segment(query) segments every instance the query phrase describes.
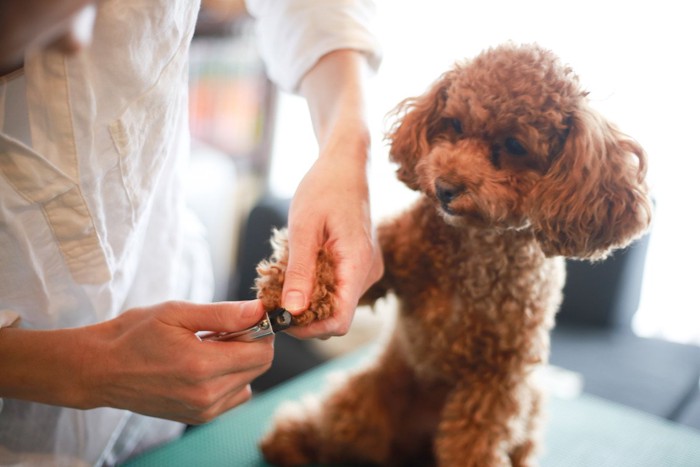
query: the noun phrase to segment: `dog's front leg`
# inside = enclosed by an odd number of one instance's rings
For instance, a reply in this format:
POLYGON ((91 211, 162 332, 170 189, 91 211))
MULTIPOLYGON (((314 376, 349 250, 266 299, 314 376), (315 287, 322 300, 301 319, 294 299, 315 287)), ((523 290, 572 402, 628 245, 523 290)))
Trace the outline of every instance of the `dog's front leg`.
POLYGON ((321 463, 339 463, 388 465, 391 453, 392 425, 387 409, 388 405, 383 389, 385 378, 376 366, 341 381, 335 380, 336 389, 324 398, 310 396, 298 403, 290 403, 277 413, 273 430, 265 436, 261 443, 261 448, 266 460, 273 465, 286 466, 296 466, 321 463))
POLYGON ((509 451, 517 424, 515 420, 522 411, 521 403, 516 396, 516 387, 498 379, 492 380, 458 385, 450 394, 443 408, 435 442, 437 464, 442 467, 499 467, 515 465, 528 465, 526 459, 519 459, 516 463, 512 463, 509 451))
MULTIPOLYGON (((315 321, 326 319, 332 316, 335 310, 335 293, 337 282, 335 275, 336 265, 335 256, 328 246, 322 246, 317 255, 314 287, 310 299, 308 308, 300 314, 293 316, 292 321, 295 326, 306 326, 315 321)), ((273 252, 269 259, 261 261, 257 267, 258 276, 255 282, 258 297, 262 302, 264 309, 268 312, 280 307, 282 303, 282 294, 289 256, 288 237, 288 231, 286 228, 275 232, 271 241, 273 252)))

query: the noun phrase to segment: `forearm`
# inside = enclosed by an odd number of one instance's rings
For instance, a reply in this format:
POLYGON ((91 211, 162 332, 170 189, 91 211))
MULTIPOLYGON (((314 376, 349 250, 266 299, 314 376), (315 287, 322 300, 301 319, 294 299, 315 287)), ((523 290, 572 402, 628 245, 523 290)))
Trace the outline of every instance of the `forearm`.
POLYGON ((321 155, 327 153, 332 155, 343 154, 354 154, 362 165, 366 162, 370 141, 365 106, 365 81, 369 72, 366 58, 359 52, 351 50, 336 50, 322 57, 304 77, 301 83, 300 92, 306 98, 315 133, 321 149, 321 155), (333 140, 342 139, 343 143, 351 145, 352 151, 327 152, 323 149, 333 140))
POLYGON ((367 170, 370 145, 369 129, 365 112, 365 82, 369 69, 364 55, 351 49, 341 49, 323 56, 301 81, 300 93, 306 98, 319 146, 319 156, 298 187, 290 207, 289 218, 289 260, 285 276, 283 306, 293 313, 306 309, 314 282, 313 271, 308 265, 314 265, 321 245, 330 244, 337 260, 336 279, 339 286, 335 293, 336 303, 333 319, 318 322, 294 334, 300 337, 321 337, 344 334, 349 327, 359 297, 364 290, 381 275, 381 259, 376 250, 372 236, 367 170))
POLYGON ((206 422, 250 398, 249 383, 269 368, 273 353, 273 339, 267 338, 251 342, 202 342, 195 334, 196 330, 228 331, 248 328, 261 319, 264 311, 259 301, 200 304, 185 302, 167 302, 143 308, 133 308, 108 321, 84 327, 47 331, 36 331, 14 328, 0 328, 0 396, 81 409, 111 407, 192 424, 206 422))
POLYGON ((86 370, 87 358, 99 363, 100 359, 91 343, 93 336, 83 328, 40 331, 15 328, 1 328, 0 333, 0 396, 49 404, 79 408, 90 408, 96 405, 91 396, 88 383, 89 379, 86 370))

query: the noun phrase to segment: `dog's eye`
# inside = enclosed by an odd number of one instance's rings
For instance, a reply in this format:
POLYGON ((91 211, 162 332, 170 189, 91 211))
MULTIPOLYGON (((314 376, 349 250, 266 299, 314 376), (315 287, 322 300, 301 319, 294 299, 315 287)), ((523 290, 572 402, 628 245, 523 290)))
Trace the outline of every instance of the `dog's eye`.
POLYGON ((501 167, 501 161, 500 163, 501 155, 501 151, 500 147, 496 145, 492 147, 490 159, 492 164, 495 168, 500 169, 501 167))
POLYGON ((460 135, 463 133, 463 129, 462 124, 460 120, 456 118, 446 118, 445 121, 446 126, 457 134, 460 135))
POLYGON ((511 137, 509 137, 504 140, 504 145, 509 154, 513 155, 518 157, 527 155, 527 151, 525 147, 516 139, 511 137))

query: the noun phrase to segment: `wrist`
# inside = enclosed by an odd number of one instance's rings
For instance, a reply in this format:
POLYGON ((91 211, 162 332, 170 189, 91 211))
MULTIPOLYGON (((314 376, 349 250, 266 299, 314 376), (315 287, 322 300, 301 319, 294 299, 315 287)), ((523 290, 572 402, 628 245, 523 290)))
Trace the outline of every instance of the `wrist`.
POLYGON ((88 384, 90 368, 87 364, 88 359, 98 360, 95 346, 89 344, 92 339, 87 328, 78 328, 44 331, 31 330, 18 328, 3 328, 0 333, 0 396, 54 405, 85 409, 93 408, 100 405, 97 400, 99 393, 88 384))
POLYGON ((338 160, 346 159, 346 160, 358 163, 358 166, 365 167, 369 159, 371 143, 370 131, 365 121, 361 119, 344 118, 336 122, 323 140, 319 142, 320 149, 319 158, 329 157, 338 160))
POLYGON ((368 73, 368 67, 366 59, 361 53, 351 50, 336 50, 322 57, 303 79, 301 85, 301 93, 306 99, 315 133, 321 147, 334 135, 339 132, 357 135, 368 141, 368 127, 365 112, 365 83, 368 73))
POLYGON ((75 353, 70 360, 70 364, 74 369, 76 376, 76 385, 73 389, 76 407, 84 409, 111 406, 105 399, 107 393, 106 388, 110 379, 109 372, 115 367, 109 358, 111 354, 110 345, 117 337, 119 333, 114 319, 97 324, 75 329, 75 339, 78 344, 73 349, 75 353))

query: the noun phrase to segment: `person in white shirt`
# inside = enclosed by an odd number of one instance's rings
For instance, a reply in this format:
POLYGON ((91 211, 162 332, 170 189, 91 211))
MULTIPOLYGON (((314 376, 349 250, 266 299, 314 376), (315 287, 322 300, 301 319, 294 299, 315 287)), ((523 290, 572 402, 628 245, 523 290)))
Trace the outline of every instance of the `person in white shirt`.
MULTIPOLYGON (((111 465, 180 433, 184 423, 203 424, 251 397, 249 383, 268 368, 274 352, 271 337, 252 343, 199 341, 195 331, 231 331, 247 328, 261 319, 263 312, 259 301, 211 303, 211 272, 203 236, 183 203, 182 180, 190 147, 187 123, 187 53, 200 3, 195 0, 5 0, 0 6, 0 399, 0 465, 111 465)), ((374 6, 369 1, 247 0, 247 9, 256 20, 260 50, 272 79, 282 88, 306 97, 319 144, 319 156, 297 189, 289 214, 290 258, 282 305, 294 314, 305 310, 312 285, 315 254, 322 242, 330 242, 339 255, 339 311, 335 318, 292 331, 299 338, 339 336, 348 331, 359 295, 381 275, 382 265, 371 231, 366 170, 369 148, 369 134, 364 113, 364 81, 379 64, 379 48, 369 26, 374 6)))

